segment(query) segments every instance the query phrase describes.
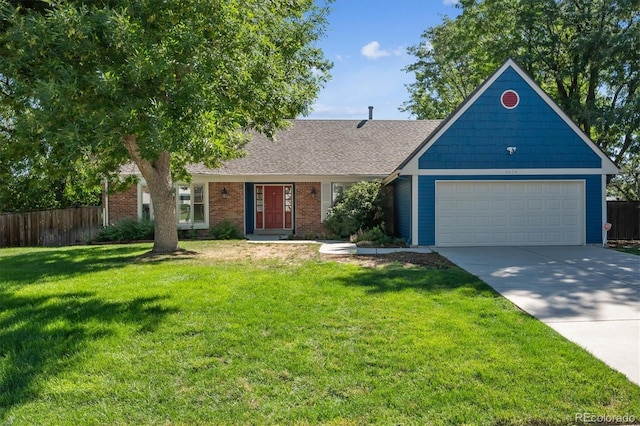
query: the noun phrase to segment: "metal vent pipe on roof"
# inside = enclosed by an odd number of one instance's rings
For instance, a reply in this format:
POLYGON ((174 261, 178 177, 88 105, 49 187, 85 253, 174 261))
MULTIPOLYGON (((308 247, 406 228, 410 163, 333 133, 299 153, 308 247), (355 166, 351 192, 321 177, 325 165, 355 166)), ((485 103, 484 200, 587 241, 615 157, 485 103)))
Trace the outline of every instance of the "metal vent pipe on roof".
POLYGON ((373 120, 373 111, 374 107, 373 106, 369 106, 368 108, 369 112, 369 120, 373 120))

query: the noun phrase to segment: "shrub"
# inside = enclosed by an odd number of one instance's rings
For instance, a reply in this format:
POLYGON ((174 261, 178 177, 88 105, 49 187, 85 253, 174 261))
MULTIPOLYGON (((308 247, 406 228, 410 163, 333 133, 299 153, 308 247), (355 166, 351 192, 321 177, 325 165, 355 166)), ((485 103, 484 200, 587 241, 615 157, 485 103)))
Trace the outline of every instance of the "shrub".
POLYGON ((147 219, 124 219, 115 224, 101 229, 96 237, 96 241, 126 241, 149 240, 154 239, 154 222, 147 219))
POLYGON ((388 246, 401 247, 406 246, 405 240, 400 238, 395 238, 388 235, 383 222, 382 224, 367 230, 360 229, 350 237, 350 241, 360 246, 370 245, 377 246, 388 246))
POLYGON ((240 229, 229 221, 227 220, 210 227, 209 233, 214 239, 218 240, 245 239, 244 235, 240 229))
POLYGON ((380 181, 365 181, 354 184, 339 195, 335 203, 328 211, 325 223, 328 230, 332 233, 341 238, 346 238, 355 233, 360 229, 371 229, 382 224, 384 195, 380 181))

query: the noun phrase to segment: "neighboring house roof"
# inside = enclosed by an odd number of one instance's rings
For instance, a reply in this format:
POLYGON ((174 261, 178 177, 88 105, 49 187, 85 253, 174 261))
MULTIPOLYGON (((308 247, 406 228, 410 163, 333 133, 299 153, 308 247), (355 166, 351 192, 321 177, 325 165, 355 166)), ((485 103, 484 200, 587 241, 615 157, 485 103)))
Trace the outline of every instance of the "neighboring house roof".
POLYGON ((191 165, 188 169, 192 174, 211 175, 307 175, 321 176, 352 175, 386 176, 398 167, 402 161, 418 147, 440 124, 440 120, 292 120, 292 127, 278 132, 273 140, 255 133, 246 147, 247 156, 226 162, 219 169, 209 169, 202 165, 191 165))

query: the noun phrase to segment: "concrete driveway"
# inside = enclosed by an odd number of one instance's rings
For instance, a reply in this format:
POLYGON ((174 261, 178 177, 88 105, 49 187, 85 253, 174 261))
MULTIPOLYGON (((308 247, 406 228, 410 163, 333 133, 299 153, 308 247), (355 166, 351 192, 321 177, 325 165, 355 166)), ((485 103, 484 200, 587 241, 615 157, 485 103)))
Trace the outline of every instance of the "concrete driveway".
POLYGON ((615 369, 623 373, 632 381, 640 385, 640 257, 598 247, 587 246, 583 247, 487 247, 441 248, 434 249, 462 268, 477 276, 519 307, 551 327, 568 339, 578 344, 615 369))

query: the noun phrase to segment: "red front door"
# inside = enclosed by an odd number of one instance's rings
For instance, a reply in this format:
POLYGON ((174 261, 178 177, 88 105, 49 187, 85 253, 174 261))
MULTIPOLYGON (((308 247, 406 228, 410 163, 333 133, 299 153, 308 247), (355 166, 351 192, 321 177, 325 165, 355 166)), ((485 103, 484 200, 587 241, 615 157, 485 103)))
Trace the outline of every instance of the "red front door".
POLYGON ((283 186, 264 186, 264 198, 265 228, 269 229, 278 228, 282 229, 284 227, 283 216, 283 186))

